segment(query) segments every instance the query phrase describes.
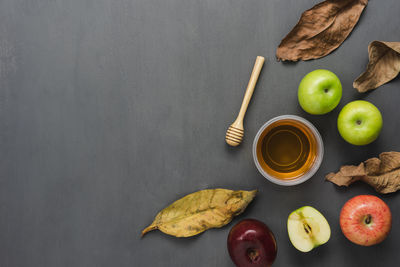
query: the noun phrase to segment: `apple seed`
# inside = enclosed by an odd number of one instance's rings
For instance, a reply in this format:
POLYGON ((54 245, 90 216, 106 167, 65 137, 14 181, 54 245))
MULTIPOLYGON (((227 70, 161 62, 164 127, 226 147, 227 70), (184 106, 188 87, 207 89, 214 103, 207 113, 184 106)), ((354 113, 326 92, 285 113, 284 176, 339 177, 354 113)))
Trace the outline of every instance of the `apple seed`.
POLYGON ((312 233, 312 229, 311 228, 307 223, 303 223, 304 230, 305 230, 307 234, 311 234, 312 233))

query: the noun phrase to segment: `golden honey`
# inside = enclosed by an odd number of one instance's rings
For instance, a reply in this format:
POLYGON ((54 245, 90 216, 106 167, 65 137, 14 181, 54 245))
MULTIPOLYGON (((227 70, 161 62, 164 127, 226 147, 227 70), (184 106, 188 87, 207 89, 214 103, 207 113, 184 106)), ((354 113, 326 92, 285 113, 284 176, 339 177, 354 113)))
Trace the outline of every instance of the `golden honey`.
POLYGON ((262 169, 269 175, 278 179, 287 180, 295 179, 307 173, 313 165, 317 156, 318 150, 318 145, 316 137, 308 127, 299 121, 291 119, 283 119, 272 123, 262 132, 258 140, 256 150, 257 159, 262 169))

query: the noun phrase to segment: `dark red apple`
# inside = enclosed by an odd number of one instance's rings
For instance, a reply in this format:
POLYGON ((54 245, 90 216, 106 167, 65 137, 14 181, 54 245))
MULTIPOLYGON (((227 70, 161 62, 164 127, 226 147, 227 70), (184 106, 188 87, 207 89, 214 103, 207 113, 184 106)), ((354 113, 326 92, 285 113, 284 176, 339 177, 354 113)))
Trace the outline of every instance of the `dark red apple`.
POLYGON ((359 195, 346 202, 341 211, 340 216, 340 224, 343 234, 351 241, 356 244, 364 246, 369 246, 377 244, 383 241, 387 236, 390 231, 391 227, 392 218, 390 209, 384 201, 377 197, 372 195, 359 195))
POLYGON ((277 255, 277 247, 276 240, 272 232, 264 223, 254 219, 245 219, 233 226, 229 233, 227 243, 230 256, 233 262, 239 267, 264 267, 272 265, 277 255))

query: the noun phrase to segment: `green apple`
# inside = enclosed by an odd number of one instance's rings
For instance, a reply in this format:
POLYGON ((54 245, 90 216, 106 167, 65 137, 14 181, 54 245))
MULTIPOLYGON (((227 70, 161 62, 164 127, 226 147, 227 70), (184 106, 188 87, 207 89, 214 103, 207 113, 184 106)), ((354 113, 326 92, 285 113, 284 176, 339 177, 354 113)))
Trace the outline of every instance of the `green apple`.
POLYGON ((307 74, 301 81, 299 85, 298 92, 298 99, 301 107, 307 112, 311 114, 318 115, 325 114, 331 111, 339 104, 342 94, 342 86, 340 81, 338 77, 332 72, 328 70, 321 69, 317 69, 307 74))
POLYGON ((304 206, 296 210, 289 215, 287 225, 289 238, 294 247, 299 250, 303 252, 309 252, 314 248, 319 246, 327 242, 330 238, 331 232, 330 227, 327 221, 323 215, 319 211, 312 207, 308 206, 304 206))
POLYGON ((366 145, 374 141, 378 136, 382 128, 383 124, 382 116, 378 108, 371 103, 366 101, 361 100, 357 100, 349 103, 345 105, 339 114, 337 122, 337 126, 340 134, 343 138, 345 140, 351 144, 356 145, 366 145))

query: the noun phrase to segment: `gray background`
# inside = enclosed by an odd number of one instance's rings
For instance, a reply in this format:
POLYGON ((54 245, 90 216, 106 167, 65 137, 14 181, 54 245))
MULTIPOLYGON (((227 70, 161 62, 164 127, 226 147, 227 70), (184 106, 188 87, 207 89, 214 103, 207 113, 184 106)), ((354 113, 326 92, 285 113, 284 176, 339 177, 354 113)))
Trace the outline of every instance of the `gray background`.
MULTIPOLYGON (((351 83, 365 68, 368 61, 367 46, 373 40, 400 41, 400 0, 370 1, 355 30, 339 49, 322 59, 294 64, 284 64, 275 60, 275 50, 280 41, 294 26, 302 12, 318 2, 310 0, 114 0, 0 0, 0 267, 107 266, 232 266, 226 247, 226 238, 231 226, 243 218, 252 217, 266 222, 276 235, 279 251, 275 266, 392 266, 400 261, 399 249, 400 229, 396 226, 382 244, 372 247, 356 246, 345 239, 338 224, 340 208, 350 198, 359 194, 376 194, 373 189, 360 183, 345 189, 324 181, 324 174, 337 170, 343 164, 356 164, 383 151, 400 150, 398 115, 400 91, 400 78, 368 94, 358 94, 351 83), (287 188, 271 184, 258 173, 252 161, 251 147, 256 131, 267 120, 280 114, 296 114, 306 118, 316 125, 325 140, 325 157, 320 169, 312 179, 301 185, 287 188), (140 231, 150 223, 157 212, 176 199, 194 191, 216 187, 235 189, 259 189, 259 195, 244 213, 223 229, 213 229, 193 238, 179 239, 155 231, 140 239, 140 231), (378 140, 369 146, 357 147, 344 143, 335 127, 338 112, 348 101, 366 98, 380 109, 384 118, 384 128, 378 140), (326 116, 311 116, 302 111, 297 102, 297 85, 306 73, 318 68, 328 68, 340 77, 343 87, 343 98, 338 108, 326 116), (307 254, 299 252, 290 244, 286 231, 286 218, 291 211, 303 205, 311 205, 320 210, 330 223, 333 232, 329 242, 307 254), (236 116, 255 58, 258 54, 267 58, 245 120, 245 140, 239 148, 229 148, 224 141, 225 130, 236 116)), ((398 225, 400 217, 400 203, 397 193, 382 197, 392 209, 394 226, 398 225)))

